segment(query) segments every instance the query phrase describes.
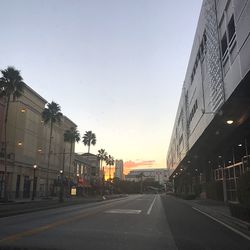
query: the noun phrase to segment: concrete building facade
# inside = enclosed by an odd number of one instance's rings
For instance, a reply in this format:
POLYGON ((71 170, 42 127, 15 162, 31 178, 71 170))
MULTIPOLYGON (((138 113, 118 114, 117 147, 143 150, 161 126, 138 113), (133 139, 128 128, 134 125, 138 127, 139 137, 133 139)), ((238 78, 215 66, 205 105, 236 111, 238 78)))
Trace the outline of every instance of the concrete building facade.
MULTIPOLYGON (((25 85, 24 92, 15 102, 11 102, 9 107, 7 127, 7 154, 8 192, 10 199, 27 198, 31 197, 34 187, 34 192, 36 197, 45 195, 45 191, 46 179, 48 170, 47 166, 48 162, 48 154, 50 130, 50 126, 42 121, 42 112, 48 102, 27 85, 25 85)), ((64 131, 77 126, 64 115, 60 124, 55 124, 53 130, 49 174, 49 186, 50 194, 56 194, 58 190, 57 183, 60 173, 60 171, 63 167, 63 157, 64 160, 65 176, 69 176, 69 168, 72 168, 69 162, 70 144, 64 141, 64 131), (65 157, 62 156, 65 148, 65 157)), ((1 154, 0 165, 0 172, 1 180, 3 180, 4 170, 4 156, 1 154)), ((3 190, 4 186, 2 181, 0 186, 1 196, 3 195, 3 190)))
POLYGON ((115 160, 115 170, 114 177, 116 178, 120 178, 118 179, 122 180, 124 179, 123 168, 123 160, 115 160))
POLYGON ((165 169, 160 168, 158 169, 143 169, 131 170, 128 175, 125 176, 125 180, 130 181, 140 182, 141 180, 143 181, 147 181, 147 180, 151 181, 155 181, 162 185, 163 185, 167 182, 169 175, 169 171, 165 169))
POLYGON ((247 166, 243 166, 243 158, 248 159, 250 140, 249 132, 246 128, 249 123, 250 113, 249 107, 250 99, 250 36, 250 0, 204 0, 202 6, 184 82, 174 125, 167 155, 167 168, 174 170, 171 178, 178 182, 185 174, 190 176, 189 184, 182 187, 178 186, 180 192, 193 192, 194 181, 192 179, 199 179, 201 184, 216 181, 223 185, 224 199, 236 200, 237 179, 240 175, 235 175, 223 181, 215 175, 223 166, 223 173, 227 172, 226 168, 231 168, 242 173, 246 170, 247 166), (237 167, 239 163, 243 168, 237 167))

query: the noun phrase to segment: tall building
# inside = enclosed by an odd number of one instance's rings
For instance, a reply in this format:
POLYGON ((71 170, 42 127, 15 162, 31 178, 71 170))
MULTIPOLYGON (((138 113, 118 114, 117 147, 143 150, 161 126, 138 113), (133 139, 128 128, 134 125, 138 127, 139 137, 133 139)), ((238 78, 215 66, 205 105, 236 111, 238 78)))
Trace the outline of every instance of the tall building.
POLYGON ((121 180, 125 179, 124 178, 123 169, 123 160, 115 160, 115 170, 114 177, 119 178, 121 180))
POLYGON ((175 187, 178 192, 194 192, 195 185, 200 184, 204 194, 209 195, 204 184, 216 182, 222 188, 224 200, 237 200, 237 178, 249 167, 247 163, 249 158, 250 132, 248 128, 250 121, 250 112, 249 108, 250 98, 250 39, 249 35, 250 29, 250 0, 204 0, 202 6, 183 86, 167 156, 167 167, 174 170, 171 178, 175 183, 175 187), (227 179, 223 181, 223 172, 227 179), (187 179, 184 186, 182 179, 187 179))
MULTIPOLYGON (((47 179, 48 165, 48 157, 50 130, 50 124, 45 124, 42 120, 42 113, 47 101, 27 85, 25 85, 24 92, 21 97, 14 102, 10 103, 8 114, 7 131, 7 172, 8 194, 10 199, 29 198, 34 190, 36 196, 41 196, 45 195, 45 187, 47 179)), ((55 194, 58 190, 57 181, 64 164, 64 173, 68 180, 73 177, 72 166, 69 161, 70 143, 64 142, 64 131, 77 125, 64 115, 60 124, 54 124, 52 138, 49 174, 49 190, 51 194, 55 194), (63 152, 65 148, 65 157, 63 157, 63 152)), ((4 170, 4 153, 0 155, 0 196, 3 197, 4 182, 3 184, 4 170)), ((4 145, 2 136, 2 153, 4 145)), ((2 129, 0 134, 4 135, 2 129)), ((74 145, 73 150, 74 153, 74 145)))

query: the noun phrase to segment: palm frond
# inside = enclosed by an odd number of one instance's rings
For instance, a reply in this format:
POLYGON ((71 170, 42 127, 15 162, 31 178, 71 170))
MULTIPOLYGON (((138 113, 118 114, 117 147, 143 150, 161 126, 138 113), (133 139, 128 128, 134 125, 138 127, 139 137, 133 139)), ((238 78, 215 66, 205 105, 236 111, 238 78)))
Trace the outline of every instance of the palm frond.
POLYGON ((47 107, 45 107, 42 113, 42 118, 45 124, 49 122, 56 123, 60 124, 63 114, 59 111, 61 111, 60 105, 56 103, 52 101, 52 102, 47 104, 47 107))
POLYGON ((8 69, 2 70, 1 69, 2 76, 0 79, 0 95, 1 97, 5 96, 8 97, 12 96, 14 101, 21 96, 24 90, 25 83, 24 82, 19 70, 16 70, 14 67, 10 66, 6 68, 8 69))
POLYGON ((80 134, 78 130, 76 129, 78 128, 72 127, 70 129, 65 131, 64 136, 64 141, 72 143, 77 142, 81 141, 80 140, 80 134))

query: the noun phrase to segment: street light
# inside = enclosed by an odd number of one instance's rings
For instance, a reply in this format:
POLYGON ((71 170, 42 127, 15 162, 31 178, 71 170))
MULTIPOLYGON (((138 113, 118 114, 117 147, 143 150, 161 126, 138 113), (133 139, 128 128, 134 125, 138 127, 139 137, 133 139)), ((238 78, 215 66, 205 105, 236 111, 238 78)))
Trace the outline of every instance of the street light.
POLYGON ((60 170, 60 193, 59 202, 63 202, 63 170, 60 170))
POLYGON ((33 189, 32 196, 32 200, 34 200, 36 191, 36 185, 35 176, 35 172, 37 168, 37 167, 36 163, 34 166, 33 164, 33 189))
POLYGON ((225 122, 229 125, 233 124, 235 122, 232 120, 228 120, 225 122))

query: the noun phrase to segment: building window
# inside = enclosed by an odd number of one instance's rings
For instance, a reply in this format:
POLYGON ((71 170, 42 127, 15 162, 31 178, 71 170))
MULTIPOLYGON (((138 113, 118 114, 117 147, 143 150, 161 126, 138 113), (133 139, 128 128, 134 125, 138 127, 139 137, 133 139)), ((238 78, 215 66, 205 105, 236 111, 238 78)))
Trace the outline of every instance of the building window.
POLYGON ((235 59, 237 55, 236 44, 236 35, 234 18, 234 14, 232 14, 232 11, 226 10, 227 15, 225 15, 231 17, 225 20, 228 22, 223 22, 220 28, 222 30, 224 30, 220 33, 223 34, 221 41, 221 53, 222 59, 223 71, 224 75, 227 73, 235 59))
POLYGON ((183 135, 181 135, 181 137, 179 139, 179 145, 182 143, 183 139, 183 135))
POLYGON ((228 46, 226 33, 225 32, 221 40, 221 48, 222 52, 222 56, 223 58, 226 52, 227 52, 227 48, 228 46))
POLYGON ((231 40, 234 39, 235 29, 234 16, 233 14, 228 24, 228 33, 229 43, 231 43, 231 40))
POLYGON ((204 31, 201 43, 200 43, 198 51, 196 57, 193 68, 191 75, 191 85, 194 79, 195 73, 196 75, 196 70, 199 64, 200 59, 202 62, 204 58, 204 56, 206 53, 206 42, 207 44, 206 30, 204 30, 204 31))
POLYGON ((189 119, 188 122, 190 124, 198 108, 198 104, 197 99, 194 104, 190 113, 189 119))

